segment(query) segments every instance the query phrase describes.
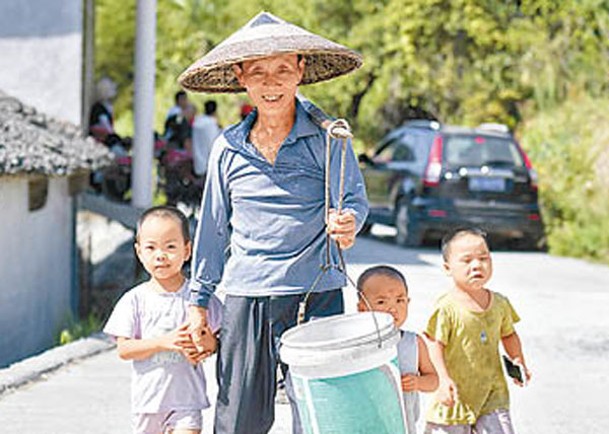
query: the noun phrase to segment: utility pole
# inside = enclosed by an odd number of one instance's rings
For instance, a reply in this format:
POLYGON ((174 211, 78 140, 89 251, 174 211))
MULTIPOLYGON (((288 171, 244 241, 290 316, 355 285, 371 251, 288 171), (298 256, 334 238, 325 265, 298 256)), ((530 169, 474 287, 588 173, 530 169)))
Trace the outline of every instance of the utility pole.
POLYGON ((136 31, 135 66, 134 118, 135 122, 134 135, 134 152, 132 176, 132 205, 139 208, 148 208, 152 203, 153 181, 152 177, 153 159, 153 132, 154 110, 156 31, 156 13, 157 7, 156 0, 137 0, 136 31))

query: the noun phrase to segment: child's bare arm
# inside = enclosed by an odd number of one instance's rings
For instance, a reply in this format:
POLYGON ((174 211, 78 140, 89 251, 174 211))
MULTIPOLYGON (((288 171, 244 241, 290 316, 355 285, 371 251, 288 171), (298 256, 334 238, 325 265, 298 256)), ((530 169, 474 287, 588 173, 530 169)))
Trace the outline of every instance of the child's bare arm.
POLYGON ((418 390, 424 392, 432 392, 436 390, 438 386, 438 376, 435 368, 431 360, 427 346, 424 340, 419 336, 417 336, 417 340, 419 360, 419 368, 420 374, 419 379, 418 390))
MULTIPOLYGON (((506 352, 509 357, 514 363, 522 366, 524 370, 527 383, 531 377, 531 373, 528 369, 526 365, 522 349, 522 345, 518 334, 515 332, 501 339, 503 346, 506 352)), ((522 385, 521 383, 515 380, 516 384, 522 385)))
POLYGON ((419 375, 409 374, 404 375, 401 377, 402 389, 405 392, 421 391, 422 392, 433 392, 438 387, 438 377, 435 369, 429 357, 429 353, 425 343, 421 337, 417 336, 418 357, 419 375))
POLYGON ((450 376, 445 362, 444 353, 444 344, 441 342, 434 339, 426 334, 431 362, 436 370, 438 377, 437 397, 438 401, 447 406, 451 407, 454 405, 457 394, 457 388, 456 384, 450 376))
POLYGON ((158 352, 167 351, 182 351, 182 346, 190 342, 190 337, 188 333, 188 325, 186 324, 164 335, 155 338, 137 339, 122 337, 117 337, 117 346, 119 357, 125 360, 142 360, 150 357, 158 352))

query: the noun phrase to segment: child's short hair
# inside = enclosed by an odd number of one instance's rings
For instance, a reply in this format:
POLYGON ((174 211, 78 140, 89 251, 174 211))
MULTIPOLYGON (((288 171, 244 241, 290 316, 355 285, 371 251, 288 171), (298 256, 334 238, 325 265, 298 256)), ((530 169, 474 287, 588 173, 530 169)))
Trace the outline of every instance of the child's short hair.
POLYGON ((357 290, 362 291, 364 285, 368 279, 376 275, 380 275, 395 279, 401 282, 404 286, 408 293, 408 286, 406 280, 404 276, 400 271, 393 267, 386 265, 378 265, 367 269, 360 275, 357 281, 357 290))
POLYGON ((152 207, 143 212, 137 222, 136 241, 139 241, 140 232, 143 224, 149 217, 165 217, 172 218, 178 221, 180 225, 183 237, 185 242, 189 242, 191 240, 190 235, 190 227, 188 219, 186 217, 178 208, 170 206, 163 205, 152 207))
POLYGON ((446 233, 442 239, 441 245, 441 249, 443 260, 446 261, 448 260, 450 252, 450 247, 452 243, 455 239, 459 238, 465 235, 472 235, 477 236, 483 239, 488 248, 489 247, 487 238, 487 234, 481 229, 477 227, 460 227, 453 229, 446 233))

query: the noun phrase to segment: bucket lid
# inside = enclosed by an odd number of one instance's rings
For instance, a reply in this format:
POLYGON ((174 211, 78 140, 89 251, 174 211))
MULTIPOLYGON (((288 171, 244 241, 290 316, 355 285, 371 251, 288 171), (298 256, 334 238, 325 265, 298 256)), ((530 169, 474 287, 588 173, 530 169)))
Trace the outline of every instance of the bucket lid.
POLYGON ((343 315, 339 315, 311 321, 293 328, 284 333, 281 338, 282 350, 286 349, 290 352, 298 351, 321 352, 363 346, 373 343, 384 343, 388 341, 398 333, 394 325, 393 317, 387 313, 375 312, 364 312, 343 315))

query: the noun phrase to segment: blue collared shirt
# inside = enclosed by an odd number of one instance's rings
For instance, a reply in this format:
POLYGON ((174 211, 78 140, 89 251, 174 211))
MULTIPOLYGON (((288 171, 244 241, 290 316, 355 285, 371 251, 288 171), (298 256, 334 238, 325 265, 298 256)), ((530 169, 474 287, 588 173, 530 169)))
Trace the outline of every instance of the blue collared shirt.
MULTIPOLYGON (((306 292, 311 288, 325 260, 325 194, 324 185, 326 132, 311 120, 301 103, 297 101, 295 122, 291 131, 279 149, 274 164, 270 164, 247 139, 257 116, 255 111, 239 124, 229 127, 216 141, 211 152, 199 222, 194 242, 192 276, 190 283, 192 304, 206 307, 210 296, 221 281, 227 294, 252 297, 296 294, 306 292)), ((349 209, 355 214, 357 230, 361 228, 368 211, 364 182, 351 146, 347 148, 343 209, 349 209)), ((331 202, 333 209, 337 207, 341 153, 340 142, 333 140, 331 162, 331 202)), ((333 268, 325 274, 316 288, 317 292, 338 288, 345 285, 345 277, 333 268)), ((338 253, 332 245, 332 262, 338 264, 338 253)))

